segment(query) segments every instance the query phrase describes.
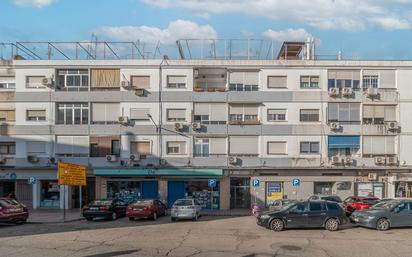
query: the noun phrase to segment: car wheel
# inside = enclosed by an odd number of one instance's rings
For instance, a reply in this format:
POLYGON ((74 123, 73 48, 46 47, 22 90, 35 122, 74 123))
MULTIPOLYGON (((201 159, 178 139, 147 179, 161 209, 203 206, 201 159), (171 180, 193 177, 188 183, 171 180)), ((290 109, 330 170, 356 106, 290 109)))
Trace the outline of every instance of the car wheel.
POLYGON ((389 220, 385 218, 382 218, 378 220, 376 225, 376 229, 381 231, 385 231, 390 229, 390 224, 389 220))
POLYGON ((284 228, 284 224, 282 220, 280 219, 275 219, 271 221, 270 225, 270 229, 272 229, 274 231, 278 232, 283 230, 284 228))
POLYGON ((87 221, 93 221, 93 218, 91 217, 86 218, 87 221))
POLYGON ((194 221, 198 221, 199 217, 200 216, 196 213, 194 218, 193 219, 194 221))
POLYGON ((153 217, 152 217, 155 222, 157 219, 157 212, 154 212, 153 215, 153 217))
POLYGON ((325 229, 329 231, 337 231, 339 228, 339 224, 338 220, 334 218, 331 218, 327 220, 325 224, 325 229))
POLYGON ((113 212, 111 216, 111 220, 116 220, 117 218, 117 213, 115 212, 113 212))
POLYGON ((26 221, 26 220, 18 220, 14 223, 17 225, 22 225, 27 222, 26 221))
POLYGON ((134 221, 136 219, 133 217, 129 217, 129 221, 134 221))
POLYGON ((175 222, 176 220, 177 219, 172 217, 171 220, 171 222, 175 222))

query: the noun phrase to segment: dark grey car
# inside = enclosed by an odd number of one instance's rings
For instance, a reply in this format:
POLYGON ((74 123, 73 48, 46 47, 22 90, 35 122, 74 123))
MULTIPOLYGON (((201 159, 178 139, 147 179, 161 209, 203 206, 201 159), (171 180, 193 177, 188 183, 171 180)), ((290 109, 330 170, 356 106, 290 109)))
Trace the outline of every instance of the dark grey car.
POLYGON ((367 210, 359 211, 355 211, 351 216, 351 220, 360 226, 372 228, 376 228, 378 230, 387 230, 393 227, 407 227, 412 226, 412 199, 397 199, 393 200, 389 200, 382 204, 374 206, 367 210))

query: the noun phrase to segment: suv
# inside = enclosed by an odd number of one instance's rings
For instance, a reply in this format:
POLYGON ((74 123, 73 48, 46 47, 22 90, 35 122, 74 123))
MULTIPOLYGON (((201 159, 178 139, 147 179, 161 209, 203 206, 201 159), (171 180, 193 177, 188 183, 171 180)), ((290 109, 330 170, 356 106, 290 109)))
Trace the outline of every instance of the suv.
POLYGON ((330 201, 302 201, 294 204, 288 205, 278 211, 272 212, 267 212, 263 213, 257 217, 257 224, 259 225, 275 231, 281 231, 285 228, 317 228, 322 227, 330 231, 334 231, 338 230, 340 225, 346 223, 347 219, 343 210, 338 203, 330 201))
POLYGON ((177 200, 176 200, 171 209, 171 222, 175 221, 179 219, 191 219, 195 221, 197 221, 200 215, 201 206, 197 200, 195 199, 179 199, 177 200))

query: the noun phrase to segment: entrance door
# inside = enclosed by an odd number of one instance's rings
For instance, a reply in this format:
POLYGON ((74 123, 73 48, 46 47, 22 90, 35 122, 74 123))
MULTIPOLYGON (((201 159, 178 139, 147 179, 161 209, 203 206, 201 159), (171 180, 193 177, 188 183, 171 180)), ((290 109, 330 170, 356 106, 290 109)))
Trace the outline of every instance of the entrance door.
POLYGON ((231 178, 230 183, 230 208, 233 209, 241 208, 242 209, 249 209, 250 207, 250 178, 231 178))
POLYGON ((158 185, 157 181, 142 181, 141 190, 141 194, 143 199, 151 198, 153 199, 157 199, 158 197, 158 185))
POLYGON ((10 194, 14 194, 15 196, 15 182, 9 181, 4 181, 0 182, 0 197, 2 196, 6 196, 10 194))
POLYGON ((183 181, 168 181, 168 207, 170 208, 177 199, 184 198, 186 193, 185 182, 183 181))

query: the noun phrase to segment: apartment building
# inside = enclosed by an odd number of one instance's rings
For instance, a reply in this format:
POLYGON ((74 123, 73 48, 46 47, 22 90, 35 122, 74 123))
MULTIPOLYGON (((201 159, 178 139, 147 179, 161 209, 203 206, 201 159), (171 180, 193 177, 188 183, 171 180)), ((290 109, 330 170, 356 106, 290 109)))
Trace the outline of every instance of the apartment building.
POLYGON ((13 192, 18 199, 35 208, 62 208, 64 201, 69 208, 79 207, 79 187, 68 188, 57 184, 57 161, 87 165, 88 170, 87 185, 81 189, 84 202, 95 198, 118 197, 130 198, 141 197, 159 198, 171 205, 175 199, 187 196, 199 199, 205 209, 222 209, 249 208, 252 201, 264 206, 279 198, 302 199, 314 194, 337 194, 343 198, 350 195, 374 195, 380 197, 410 196, 412 183, 412 156, 409 152, 412 145, 412 92, 410 84, 412 61, 316 60, 312 58, 293 58, 286 53, 287 42, 276 60, 205 60, 175 59, 163 60, 149 59, 83 60, 32 60, 20 58, 0 63, 0 195, 13 192), (208 179, 217 179, 216 187, 209 188, 208 179), (297 178, 301 182, 299 186, 292 185, 292 180, 297 178), (260 183, 252 184, 257 178, 260 183))

